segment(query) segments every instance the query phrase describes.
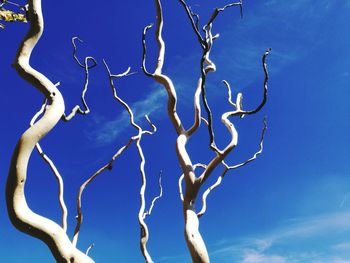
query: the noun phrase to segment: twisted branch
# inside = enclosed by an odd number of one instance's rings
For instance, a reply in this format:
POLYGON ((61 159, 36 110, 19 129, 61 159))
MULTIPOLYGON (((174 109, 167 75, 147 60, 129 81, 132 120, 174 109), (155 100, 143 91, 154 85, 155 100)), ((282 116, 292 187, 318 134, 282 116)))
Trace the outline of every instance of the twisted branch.
MULTIPOLYGON (((109 76, 110 84, 114 97, 127 111, 129 115, 130 123, 133 127, 137 130, 138 134, 132 138, 135 142, 140 159, 140 163, 139 168, 141 177, 140 198, 140 206, 138 215, 138 219, 140 227, 140 243, 141 251, 147 263, 154 263, 148 251, 147 247, 147 243, 149 238, 149 234, 148 227, 144 220, 146 216, 145 207, 146 207, 145 194, 147 182, 145 171, 145 159, 141 145, 141 142, 143 134, 152 134, 156 131, 156 127, 150 120, 146 114, 147 121, 153 129, 153 132, 148 131, 144 131, 139 125, 135 123, 134 115, 129 105, 118 96, 113 80, 114 78, 118 78, 129 75, 130 69, 129 67, 124 73, 116 75, 111 74, 111 72, 106 62, 104 61, 105 66, 109 76)), ((153 207, 154 203, 158 198, 156 198, 152 203, 150 211, 153 207)), ((162 193, 162 187, 161 189, 161 195, 162 193)))
MULTIPOLYGON (((22 6, 16 3, 9 1, 5 0, 1 0, 0 3, 0 20, 4 21, 5 22, 21 22, 25 23, 29 22, 27 20, 26 14, 27 10, 27 4, 26 6, 22 6), (6 4, 8 4, 17 7, 21 12, 16 12, 4 8, 2 7, 6 4), (23 12, 25 13, 20 13, 23 12)), ((0 27, 1 29, 5 29, 5 25, 0 23, 0 27)))
POLYGON ((30 26, 27 34, 21 44, 18 50, 14 66, 20 76, 34 86, 44 95, 48 102, 48 106, 40 119, 24 132, 17 144, 13 154, 6 186, 6 196, 7 208, 10 219, 14 226, 21 231, 41 240, 49 247, 57 262, 76 262, 93 263, 93 260, 77 249, 73 246, 63 228, 51 220, 35 213, 28 207, 24 191, 29 159, 36 144, 57 124, 64 112, 64 101, 62 95, 53 83, 45 76, 31 67, 29 61, 33 50, 42 35, 44 24, 41 5, 41 0, 30 0, 28 10, 28 19, 30 26))
POLYGON ((163 15, 162 8, 160 0, 155 0, 156 6, 157 17, 156 28, 156 41, 158 46, 158 50, 157 63, 156 68, 153 73, 149 73, 146 69, 145 65, 146 55, 146 43, 145 39, 147 31, 152 27, 152 25, 146 26, 143 32, 142 38, 143 46, 143 51, 142 68, 145 74, 151 77, 156 81, 162 85, 163 85, 168 95, 168 113, 174 127, 178 135, 180 134, 184 134, 185 130, 179 117, 177 113, 177 96, 175 88, 171 79, 167 76, 162 73, 164 63, 165 49, 165 43, 162 37, 163 21, 163 15))
MULTIPOLYGON (((52 160, 43 152, 42 148, 39 143, 36 143, 35 147, 36 147, 37 151, 44 161, 48 164, 56 179, 59 187, 58 195, 59 203, 61 210, 62 214, 61 219, 61 224, 64 231, 67 232, 67 220, 68 212, 64 199, 64 185, 62 177, 59 172, 52 160)), ((46 98, 40 109, 34 116, 30 122, 30 126, 32 127, 36 121, 45 111, 47 101, 46 98)))
POLYGON ((144 130, 135 122, 134 114, 128 104, 118 96, 114 83, 114 78, 119 78, 133 74, 134 73, 130 73, 130 66, 125 72, 116 75, 112 74, 105 60, 103 60, 109 79, 110 85, 114 98, 125 108, 129 115, 130 124, 138 131, 137 135, 131 137, 128 143, 121 148, 119 150, 112 158, 110 162, 109 162, 88 179, 81 187, 77 199, 77 224, 74 233, 73 244, 76 245, 83 217, 82 212, 82 201, 81 203, 82 194, 86 186, 94 180, 100 174, 107 169, 112 169, 112 164, 117 157, 135 141, 138 152, 141 160, 140 165, 140 171, 142 183, 140 190, 140 207, 138 216, 141 232, 140 243, 142 252, 147 262, 153 262, 147 250, 147 243, 149 236, 148 228, 144 220, 146 216, 150 214, 157 199, 159 199, 162 195, 161 178, 160 181, 160 195, 153 199, 149 212, 145 213, 145 202, 146 178, 144 167, 145 165, 145 160, 141 144, 142 135, 146 134, 150 135, 156 132, 156 126, 151 121, 147 115, 145 117, 152 129, 152 131, 144 130))
MULTIPOLYGON (((236 129, 232 123, 229 119, 229 117, 237 116, 242 117, 246 115, 251 115, 256 113, 260 111, 265 104, 267 100, 268 82, 269 77, 267 68, 266 59, 271 49, 267 49, 262 57, 262 64, 264 72, 265 77, 264 82, 264 93, 263 98, 261 102, 255 109, 246 111, 242 107, 242 94, 238 93, 236 100, 235 106, 236 110, 224 113, 221 118, 223 123, 227 128, 231 135, 231 139, 227 146, 222 150, 217 149, 217 154, 208 165, 207 169, 204 171, 198 179, 201 185, 203 184, 213 171, 225 158, 232 150, 237 144, 238 136, 236 129)), ((228 100, 232 102, 231 98, 230 100, 231 91, 230 87, 225 80, 224 83, 228 89, 228 100)))
POLYGON ((263 146, 264 138, 267 126, 266 123, 266 116, 264 119, 264 125, 263 127, 259 145, 259 150, 250 158, 241 163, 231 166, 227 165, 225 161, 223 159, 222 164, 224 165, 224 169, 223 171, 215 183, 206 189, 202 196, 202 206, 201 210, 197 213, 197 216, 200 217, 204 215, 206 211, 207 205, 206 203, 207 197, 211 192, 221 184, 222 180, 225 176, 228 171, 236 169, 246 165, 247 164, 257 159, 257 157, 261 154, 263 150, 263 146))
MULTIPOLYGON (((265 60, 269 50, 263 55, 263 63, 265 75, 264 88, 264 99, 254 111, 244 111, 242 108, 242 94, 237 95, 236 103, 232 103, 232 95, 228 83, 224 82, 228 89, 229 96, 228 100, 230 105, 236 109, 232 111, 226 112, 221 116, 221 120, 228 130, 231 138, 229 142, 222 151, 216 146, 213 128, 212 113, 207 99, 206 88, 206 78, 209 73, 216 71, 216 67, 214 63, 210 58, 210 54, 214 41, 220 36, 212 34, 213 23, 219 14, 228 8, 239 5, 242 17, 242 1, 226 5, 222 8, 215 9, 208 22, 203 28, 204 37, 199 30, 199 16, 193 12, 184 0, 179 0, 186 12, 199 43, 203 51, 200 63, 200 74, 194 96, 194 121, 192 125, 189 129, 185 130, 179 117, 176 108, 177 100, 175 88, 170 78, 162 73, 164 61, 165 45, 162 35, 163 21, 163 17, 162 8, 160 0, 155 0, 156 6, 157 21, 156 26, 156 39, 158 46, 158 62, 155 70, 152 74, 146 68, 146 35, 151 26, 145 27, 142 37, 143 50, 142 67, 146 75, 151 77, 165 88, 168 94, 168 115, 178 135, 176 143, 177 156, 183 173, 180 177, 178 183, 180 199, 182 200, 185 220, 185 236, 189 250, 191 254, 193 262, 209 262, 209 257, 203 240, 199 231, 199 224, 198 217, 205 213, 206 205, 206 201, 207 195, 221 183, 222 177, 220 177, 218 183, 210 187, 204 194, 202 210, 197 214, 194 206, 199 190, 218 165, 222 164, 226 156, 234 149, 238 142, 238 134, 233 124, 229 119, 230 117, 256 113, 262 108, 266 101, 268 77, 265 60), (201 121, 204 121, 207 126, 209 135, 209 147, 215 153, 215 157, 204 167, 204 171, 197 177, 195 173, 195 168, 187 151, 186 146, 190 138, 200 127, 201 121), (207 115, 205 119, 201 115, 201 108, 200 99, 201 99, 207 115), (184 194, 181 186, 184 180, 186 187, 184 194)), ((256 153, 253 157, 247 160, 245 164, 253 160, 260 153, 256 153)), ((245 165, 241 163, 239 167, 245 165)))
POLYGON ((81 109, 79 105, 77 105, 72 109, 70 114, 67 117, 65 113, 62 116, 62 120, 67 122, 71 120, 77 113, 83 115, 90 113, 90 110, 86 102, 85 97, 86 93, 88 89, 89 81, 89 71, 90 69, 95 67, 97 64, 96 60, 93 57, 89 56, 85 57, 85 59, 84 64, 80 62, 80 61, 77 56, 76 51, 77 53, 77 49, 75 41, 77 40, 80 42, 84 42, 77 37, 73 37, 72 39, 73 51, 73 57, 77 64, 81 67, 85 69, 85 79, 84 88, 81 95, 81 99, 83 106, 84 109, 81 109), (89 61, 92 61, 92 65, 89 66, 89 61))
MULTIPOLYGON (((82 196, 83 192, 88 185, 93 181, 103 172, 107 170, 111 170, 113 166, 114 161, 130 146, 132 142, 136 140, 136 137, 131 137, 127 143, 123 146, 114 154, 109 162, 108 162, 91 176, 82 184, 79 190, 77 197, 77 206, 76 204, 77 214, 76 218, 77 220, 76 226, 75 228, 72 242, 74 246, 76 246, 78 239, 80 231, 81 226, 83 221, 82 206, 82 196)), ((124 73, 116 75, 111 74, 111 73, 106 62, 103 60, 105 66, 109 75, 110 84, 115 98, 126 108, 128 112, 131 111, 127 104, 117 96, 116 90, 113 82, 113 78, 118 78, 123 77, 128 75, 130 71, 130 67, 124 73)), ((130 121, 134 125, 133 116, 130 121)), ((87 65, 85 62, 85 66, 87 65)))
POLYGON ((146 68, 146 56, 147 52, 146 45, 146 35, 148 31, 148 30, 152 28, 153 24, 149 24, 151 25, 146 26, 143 31, 142 36, 142 44, 143 50, 142 61, 142 65, 141 67, 146 76, 152 77, 153 75, 153 74, 149 72, 146 68))

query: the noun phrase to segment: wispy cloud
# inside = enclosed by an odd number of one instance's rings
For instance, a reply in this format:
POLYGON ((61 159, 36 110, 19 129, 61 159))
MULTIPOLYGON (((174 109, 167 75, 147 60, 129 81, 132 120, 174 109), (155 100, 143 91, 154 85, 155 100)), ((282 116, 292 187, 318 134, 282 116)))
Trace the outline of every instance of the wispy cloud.
MULTIPOLYGON (((230 25, 220 32, 223 36, 215 43, 211 58, 218 65, 219 74, 211 74, 207 83, 208 90, 214 90, 220 83, 221 79, 227 79, 235 89, 242 90, 257 80, 263 78, 263 72, 261 64, 261 57, 266 48, 272 47, 273 51, 269 67, 270 74, 276 74, 289 65, 309 54, 313 47, 320 44, 325 36, 321 34, 325 29, 325 25, 321 23, 319 18, 327 16, 334 3, 327 1, 323 1, 299 0, 282 2, 277 0, 271 0, 257 3, 253 9, 245 12, 245 18, 230 25)), ((191 96, 182 94, 194 90, 193 84, 199 76, 199 68, 196 76, 190 78, 187 73, 190 65, 199 66, 200 52, 189 51, 188 54, 173 55, 173 63, 176 67, 166 69, 176 85, 180 99, 179 104, 182 106, 192 100, 191 96)), ((107 121, 97 130, 88 133, 88 137, 93 139, 96 145, 102 145, 112 142, 124 130, 129 126, 127 121, 128 117, 126 113, 122 113, 112 120, 107 121)), ((165 90, 161 87, 145 98, 131 105, 138 120, 146 114, 151 114, 159 110, 161 106, 166 104, 165 99, 165 90)), ((219 93, 213 91, 210 95, 215 97, 219 93)), ((167 116, 163 113, 161 117, 167 116)))
MULTIPOLYGON (((122 132, 128 127, 130 127, 129 117, 128 113, 124 111, 124 112, 118 115, 115 119, 107 121, 101 121, 98 117, 94 120, 100 124, 96 126, 99 128, 87 132, 87 135, 90 140, 94 142, 95 145, 100 146, 107 144, 115 140, 121 132, 122 132)), ((149 115, 152 120, 152 114, 153 114, 161 109, 165 104, 165 98, 166 94, 163 88, 158 88, 153 92, 149 94, 142 100, 134 103, 130 105, 135 117, 135 121, 138 122, 144 123, 143 119, 145 115, 149 115)))
POLYGON ((287 263, 287 259, 281 256, 275 255, 266 255, 259 253, 255 251, 251 251, 253 252, 246 253, 243 258, 242 263, 287 263))
POLYGON ((350 212, 345 212, 341 213, 334 213, 308 218, 304 218, 292 219, 284 223, 284 226, 278 227, 265 234, 252 238, 240 239, 223 244, 211 253, 215 258, 221 262, 261 263, 323 263, 328 262, 348 263, 350 260, 350 245, 347 236, 350 236, 350 212), (342 240, 345 242, 338 242, 342 240))

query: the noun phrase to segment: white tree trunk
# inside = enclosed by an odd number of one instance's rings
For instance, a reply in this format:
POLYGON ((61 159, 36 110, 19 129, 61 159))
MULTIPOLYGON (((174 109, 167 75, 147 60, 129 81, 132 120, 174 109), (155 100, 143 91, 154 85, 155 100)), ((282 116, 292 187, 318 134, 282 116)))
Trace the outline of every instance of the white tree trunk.
POLYGON ((191 204, 185 201, 184 204, 185 229, 185 237, 187 244, 188 248, 190 252, 193 263, 209 263, 210 261, 208 253, 203 239, 199 231, 199 220, 197 214, 191 204))
POLYGON ((72 244, 62 227, 50 220, 35 213, 28 207, 24 191, 27 174, 27 169, 30 156, 36 144, 55 126, 62 116, 64 112, 64 101, 62 95, 53 83, 42 74, 31 67, 29 62, 31 54, 43 31, 43 20, 41 8, 41 0, 29 0, 28 19, 30 23, 30 28, 18 51, 16 60, 14 66, 21 77, 37 88, 48 99, 48 105, 42 118, 24 133, 19 140, 14 151, 9 172, 6 188, 6 197, 8 213, 11 221, 15 227, 21 231, 41 240, 48 245, 57 262, 62 263, 92 263, 95 262, 72 245, 72 244))

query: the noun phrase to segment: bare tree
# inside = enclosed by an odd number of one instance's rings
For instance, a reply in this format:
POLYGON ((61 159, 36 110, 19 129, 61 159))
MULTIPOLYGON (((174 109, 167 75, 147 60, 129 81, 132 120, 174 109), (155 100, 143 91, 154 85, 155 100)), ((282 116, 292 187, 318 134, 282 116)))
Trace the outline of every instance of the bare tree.
POLYGON ((48 245, 52 253, 58 262, 92 262, 94 261, 76 248, 69 239, 65 231, 62 227, 51 220, 34 213, 27 205, 24 189, 27 173, 27 169, 29 158, 34 148, 37 144, 57 123, 61 118, 64 112, 64 101, 62 95, 54 84, 42 74, 30 66, 30 58, 32 51, 40 38, 42 34, 44 26, 40 0, 33 0, 29 2, 28 13, 28 19, 30 23, 30 28, 18 51, 14 66, 21 77, 37 88, 45 97, 48 102, 42 117, 27 130, 20 138, 13 154, 6 189, 6 199, 9 216, 13 224, 21 231, 40 239, 48 245))
POLYGON ((130 123, 137 131, 136 136, 131 136, 127 143, 119 149, 105 165, 99 169, 82 184, 77 196, 77 220, 72 241, 67 235, 67 210, 64 199, 64 189, 63 180, 55 164, 44 152, 39 142, 43 137, 53 129, 60 120, 70 121, 78 114, 87 115, 90 111, 85 99, 89 83, 89 70, 97 65, 96 60, 92 57, 86 57, 83 63, 77 57, 76 41, 82 41, 76 37, 71 40, 74 48, 73 56, 78 65, 85 70, 85 82, 81 97, 83 108, 76 104, 69 114, 65 115, 65 106, 63 97, 57 87, 60 83, 54 84, 45 76, 30 65, 31 54, 42 34, 44 29, 44 23, 41 5, 41 0, 29 0, 26 16, 30 25, 29 30, 18 50, 14 66, 20 76, 40 91, 44 96, 44 102, 39 111, 35 114, 30 123, 30 127, 23 134, 17 144, 13 154, 6 187, 6 197, 8 213, 11 221, 17 229, 43 241, 50 249, 57 262, 68 263, 84 263, 95 262, 87 255, 93 246, 93 244, 83 253, 77 247, 78 238, 83 220, 82 203, 82 197, 84 189, 103 172, 112 169, 113 162, 135 141, 140 158, 140 171, 142 183, 140 190, 140 203, 139 220, 141 231, 140 241, 143 255, 148 262, 153 262, 147 250, 146 246, 149 235, 147 226, 144 219, 150 215, 156 200, 162 196, 161 178, 159 182, 161 193, 153 199, 150 209, 146 211, 145 193, 146 189, 146 177, 144 169, 145 159, 141 145, 143 135, 151 135, 156 131, 156 127, 146 115, 146 119, 151 127, 151 131, 142 129, 135 121, 133 113, 129 105, 118 96, 113 80, 124 76, 131 75, 130 68, 124 73, 116 75, 112 74, 106 62, 104 61, 110 82, 113 95, 117 102, 125 108, 130 117, 130 123), (41 157, 49 166, 57 180, 59 189, 58 198, 62 213, 61 225, 32 211, 27 204, 24 188, 27 177, 27 170, 29 159, 35 147, 41 157))
POLYGON ((230 86, 227 81, 222 81, 227 88, 228 98, 228 102, 233 108, 233 110, 222 114, 221 119, 222 123, 226 126, 230 135, 230 140, 224 149, 219 149, 215 143, 215 139, 211 112, 207 98, 206 91, 206 83, 208 74, 217 70, 214 62, 210 59, 210 55, 214 42, 219 36, 213 34, 212 30, 214 22, 218 15, 227 9, 233 7, 239 7, 242 15, 242 1, 228 4, 221 8, 216 8, 213 12, 208 21, 202 28, 203 35, 199 26, 199 15, 193 12, 184 0, 179 0, 187 15, 199 44, 202 49, 202 55, 200 58, 200 74, 193 98, 194 100, 194 118, 193 125, 187 129, 184 127, 181 119, 177 112, 177 96, 176 89, 170 77, 163 73, 163 68, 165 57, 165 43, 162 36, 163 26, 163 14, 161 0, 155 0, 157 18, 155 35, 158 46, 158 57, 156 67, 152 74, 146 68, 146 33, 153 25, 145 26, 143 33, 143 56, 142 67, 145 74, 153 79, 164 87, 168 95, 168 115, 172 123, 177 134, 176 145, 176 151, 179 163, 183 173, 179 180, 179 187, 180 195, 183 206, 183 211, 185 223, 185 237, 193 262, 198 263, 206 263, 210 262, 209 256, 203 239, 199 230, 199 218, 206 212, 206 200, 209 193, 220 185, 221 181, 229 170, 239 168, 252 161, 262 152, 263 141, 266 127, 266 122, 264 119, 264 126, 262 132, 259 149, 253 156, 242 163, 230 166, 225 162, 225 158, 236 146, 238 142, 238 134, 233 123, 228 118, 236 116, 242 118, 245 116, 254 114, 260 111, 265 104, 267 99, 267 88, 268 74, 266 64, 266 58, 270 50, 267 50, 262 57, 263 68, 265 76, 263 98, 260 104, 254 110, 244 110, 242 103, 242 94, 238 92, 235 103, 232 100, 232 94, 230 86), (186 148, 189 139, 197 132, 203 119, 208 128, 209 136, 209 149, 215 153, 215 157, 207 164, 193 164, 186 148), (202 196, 202 207, 199 211, 195 208, 195 204, 198 198, 199 192, 204 187, 207 180, 220 165, 225 168, 214 184, 206 189, 202 196), (201 99, 207 116, 204 119, 201 112, 201 99), (182 191, 182 183, 183 179, 185 183, 185 192, 182 191), (196 172, 196 168, 203 168, 200 173, 196 172))
MULTIPOLYGON (((77 220, 72 240, 67 233, 67 220, 68 212, 65 204, 63 192, 63 180, 54 163, 44 152, 39 143, 42 138, 53 129, 60 120, 69 121, 79 114, 84 115, 90 112, 85 97, 89 82, 89 70, 97 65, 94 57, 86 57, 83 63, 77 57, 76 41, 81 41, 76 36, 72 40, 74 51, 73 56, 78 65, 85 70, 85 83, 81 98, 83 107, 76 106, 66 116, 63 96, 57 88, 59 84, 54 84, 45 76, 30 65, 31 54, 42 34, 44 27, 44 22, 41 7, 41 0, 30 0, 28 5, 23 9, 26 13, 21 19, 29 22, 30 26, 29 30, 18 50, 14 66, 21 77, 39 90, 44 96, 44 104, 30 122, 30 126, 23 134, 17 144, 13 154, 6 189, 6 198, 9 217, 14 225, 19 230, 43 241, 50 249, 57 262, 67 262, 84 263, 95 262, 88 256, 93 244, 84 253, 77 248, 78 239, 83 220, 82 199, 85 188, 105 171, 112 169, 113 163, 134 141, 140 159, 139 168, 141 179, 140 196, 140 204, 138 218, 140 229, 140 248, 145 261, 149 263, 153 262, 147 247, 149 232, 145 219, 151 214, 156 201, 162 196, 161 173, 159 179, 160 194, 152 200, 148 210, 145 195, 147 180, 145 172, 145 158, 141 145, 143 135, 152 135, 156 130, 155 125, 145 116, 152 130, 146 130, 136 123, 134 115, 130 107, 118 94, 114 80, 132 74, 129 68, 121 74, 112 74, 107 62, 103 61, 108 77, 113 96, 117 102, 123 106, 129 115, 130 125, 137 131, 136 135, 130 137, 126 144, 119 148, 107 163, 90 176, 81 186, 78 193, 76 206, 77 220), (27 204, 24 188, 27 176, 27 170, 29 159, 35 147, 41 157, 49 166, 57 180, 59 189, 58 198, 62 213, 61 225, 32 211, 27 204)), ((177 112, 177 91, 170 77, 163 73, 163 68, 165 57, 165 43, 162 36, 163 26, 163 12, 160 0, 155 0, 157 17, 156 28, 156 39, 158 46, 158 52, 156 68, 152 73, 146 69, 146 34, 153 25, 145 26, 142 37, 143 51, 142 68, 145 74, 153 79, 164 87, 168 95, 168 115, 177 134, 176 143, 176 152, 182 172, 178 185, 185 223, 185 237, 193 262, 198 263, 210 263, 209 254, 199 229, 199 218, 205 214, 207 207, 206 201, 209 194, 220 185, 228 171, 241 167, 255 160, 262 151, 266 125, 265 118, 261 135, 259 149, 252 156, 241 163, 233 165, 228 165, 225 159, 238 143, 238 133, 230 119, 237 116, 241 118, 258 113, 266 103, 268 75, 266 63, 266 59, 270 50, 266 51, 261 59, 265 78, 263 88, 263 97, 261 102, 255 109, 249 110, 243 109, 243 95, 239 92, 233 102, 230 84, 224 79, 223 83, 227 90, 227 102, 233 109, 222 114, 221 120, 228 130, 230 138, 228 143, 222 150, 217 146, 215 139, 212 114, 207 97, 206 84, 209 73, 216 71, 216 67, 210 56, 212 48, 219 35, 214 35, 212 31, 214 22, 220 13, 232 7, 239 7, 242 15, 242 1, 226 5, 221 8, 216 8, 201 31, 199 24, 199 16, 193 12, 184 0, 179 0, 185 11, 202 51, 197 85, 194 90, 193 100, 194 104, 194 118, 193 123, 189 128, 185 128, 181 119, 177 112), (207 126, 209 137, 209 150, 214 153, 214 158, 206 164, 200 163, 193 163, 186 148, 189 141, 199 129, 202 122, 207 126), (213 185, 206 186, 207 179, 220 167, 224 168, 213 185), (197 209, 195 205, 201 198, 201 208, 197 209), (207 116, 202 116, 202 105, 207 116), (183 192, 183 182, 185 187, 183 192)), ((15 15, 13 15, 5 21, 17 20, 15 15)), ((8 1, 1 1, 1 6, 5 3, 13 3, 8 1)))

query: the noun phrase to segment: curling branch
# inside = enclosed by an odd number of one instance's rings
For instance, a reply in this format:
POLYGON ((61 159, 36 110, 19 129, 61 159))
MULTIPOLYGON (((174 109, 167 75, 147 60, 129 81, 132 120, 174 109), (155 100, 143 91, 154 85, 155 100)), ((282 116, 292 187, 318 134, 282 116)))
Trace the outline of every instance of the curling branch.
POLYGON ((153 74, 148 71, 146 67, 146 56, 147 52, 146 45, 146 35, 149 29, 152 28, 153 24, 149 24, 151 25, 146 26, 143 31, 142 36, 142 45, 143 49, 142 64, 142 69, 146 76, 153 77, 153 74))
MULTIPOLYGON (((103 172, 106 170, 111 170, 114 162, 131 144, 133 142, 138 140, 138 136, 132 136, 126 144, 119 149, 113 156, 110 161, 97 171, 82 184, 78 193, 77 200, 77 218, 76 216, 77 221, 72 242, 76 247, 81 226, 83 221, 82 206, 82 195, 85 188, 103 172)), ((126 109, 129 114, 130 118, 130 122, 132 126, 138 129, 139 127, 134 121, 134 117, 130 108, 127 103, 122 100, 117 94, 113 79, 115 78, 119 78, 133 74, 134 73, 130 73, 130 66, 125 72, 116 75, 112 74, 105 60, 102 60, 108 73, 111 88, 115 99, 126 109)), ((155 132, 156 128, 147 116, 146 118, 155 132)), ((151 131, 147 131, 144 133, 150 134, 154 133, 151 131)), ((87 64, 85 62, 85 67, 87 64)))
POLYGON ((212 191, 220 185, 222 181, 226 174, 229 170, 233 170, 241 167, 257 159, 257 157, 261 154, 263 150, 263 146, 264 138, 267 126, 266 123, 266 118, 264 118, 264 125, 263 127, 259 145, 259 150, 250 158, 241 163, 231 166, 227 165, 225 161, 223 159, 222 164, 224 165, 224 169, 223 171, 214 184, 207 188, 205 192, 203 193, 202 198, 202 206, 201 210, 197 213, 197 216, 200 217, 204 215, 206 211, 207 205, 206 203, 207 197, 212 191))
MULTIPOLYGON (((262 61, 263 69, 265 77, 264 82, 264 95, 262 100, 260 104, 253 110, 247 111, 242 109, 242 94, 238 93, 236 100, 235 106, 236 110, 224 113, 221 118, 223 123, 227 128, 231 135, 231 139, 227 146, 222 150, 218 150, 216 155, 209 164, 207 168, 198 179, 201 185, 203 184, 213 171, 225 158, 232 150, 237 144, 238 140, 238 134, 233 124, 229 119, 229 117, 237 116, 242 117, 245 115, 251 115, 256 113, 260 111, 260 110, 265 104, 267 100, 268 82, 269 77, 267 68, 266 59, 271 49, 267 49, 262 57, 262 61)), ((228 93, 229 101, 231 101, 230 97, 231 93, 230 94, 231 89, 226 81, 224 83, 228 89, 228 93)))
POLYGON ((41 4, 41 0, 30 0, 28 10, 28 19, 30 26, 27 34, 21 44, 18 50, 14 67, 22 78, 27 81, 40 91, 48 101, 48 105, 41 118, 23 133, 17 144, 13 154, 6 186, 6 199, 8 214, 13 225, 19 230, 43 241, 50 249, 57 262, 76 262, 93 263, 94 261, 73 246, 63 228, 51 220, 35 213, 28 206, 24 190, 27 177, 27 168, 30 157, 36 145, 45 135, 51 131, 60 119, 64 112, 64 101, 62 95, 53 83, 43 74, 32 68, 29 61, 33 50, 40 38, 43 32, 44 26, 41 4))
MULTIPOLYGON (((145 194, 147 183, 147 179, 145 171, 145 164, 146 162, 141 144, 142 136, 144 134, 152 134, 156 131, 156 127, 150 120, 146 114, 146 119, 150 125, 153 129, 153 132, 148 131, 144 131, 135 121, 134 115, 129 105, 123 100, 118 96, 113 80, 114 78, 118 78, 129 75, 130 69, 129 67, 124 73, 116 75, 112 74, 106 62, 103 61, 109 76, 110 84, 114 97, 127 111, 129 115, 130 124, 138 131, 137 135, 132 137, 135 142, 140 159, 140 163, 139 168, 141 177, 140 198, 140 206, 138 215, 138 219, 140 227, 140 243, 141 251, 147 263, 154 263, 149 253, 147 248, 147 244, 149 237, 149 232, 147 224, 145 222, 146 213, 145 211, 146 205, 145 194)), ((162 65, 162 62, 158 60, 158 65, 161 69, 162 65)), ((154 203, 158 198, 156 198, 152 203, 150 211, 153 207, 154 203)), ((161 189, 161 195, 162 193, 162 187, 161 189)))
POLYGON ((157 17, 156 26, 156 40, 158 48, 157 63, 154 73, 150 73, 146 70, 145 66, 146 52, 146 44, 145 37, 147 32, 151 27, 151 25, 145 27, 142 37, 143 47, 143 55, 142 68, 146 75, 151 77, 157 82, 164 86, 168 96, 168 114, 176 131, 178 135, 185 133, 185 130, 179 117, 177 113, 177 96, 175 88, 171 79, 167 76, 162 73, 164 63, 165 49, 165 43, 162 37, 163 23, 163 15, 162 8, 160 0, 155 0, 157 17))
POLYGON ((81 100, 83 105, 83 109, 78 105, 76 105, 68 116, 65 114, 62 115, 62 120, 66 122, 71 120, 77 113, 83 115, 90 113, 90 110, 86 101, 85 98, 86 93, 88 89, 89 81, 89 70, 95 67, 97 64, 96 60, 93 57, 89 56, 85 57, 85 59, 84 63, 81 63, 77 56, 77 47, 75 41, 78 40, 79 42, 83 42, 77 37, 73 37, 72 39, 73 51, 73 57, 77 64, 81 67, 85 69, 85 79, 84 88, 81 95, 81 100), (93 64, 89 65, 89 61, 93 62, 91 63, 93 64))
MULTIPOLYGON (((59 189, 58 194, 59 203, 61 210, 62 214, 61 219, 61 223, 62 227, 65 232, 67 231, 67 220, 68 212, 64 199, 64 185, 62 177, 59 172, 54 163, 43 151, 39 143, 36 143, 35 148, 36 146, 37 151, 44 161, 48 164, 56 179, 58 184, 59 189)), ((47 101, 45 98, 45 100, 41 107, 39 111, 35 114, 30 123, 31 128, 32 127, 38 118, 44 113, 46 106, 47 101)))

